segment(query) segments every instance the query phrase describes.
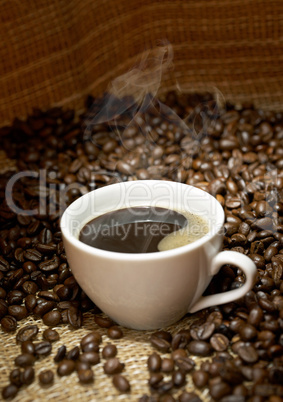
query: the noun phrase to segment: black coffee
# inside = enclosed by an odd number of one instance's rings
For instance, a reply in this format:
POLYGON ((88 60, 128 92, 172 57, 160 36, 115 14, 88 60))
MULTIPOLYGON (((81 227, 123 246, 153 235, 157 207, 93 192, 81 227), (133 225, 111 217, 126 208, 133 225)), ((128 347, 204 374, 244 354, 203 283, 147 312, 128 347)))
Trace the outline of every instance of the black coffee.
POLYGON ((142 253, 159 252, 158 244, 167 236, 185 227, 188 223, 187 218, 180 213, 166 208, 145 206, 147 207, 136 207, 121 209, 104 214, 92 220, 86 224, 80 232, 79 239, 86 244, 103 250, 127 253, 142 253))

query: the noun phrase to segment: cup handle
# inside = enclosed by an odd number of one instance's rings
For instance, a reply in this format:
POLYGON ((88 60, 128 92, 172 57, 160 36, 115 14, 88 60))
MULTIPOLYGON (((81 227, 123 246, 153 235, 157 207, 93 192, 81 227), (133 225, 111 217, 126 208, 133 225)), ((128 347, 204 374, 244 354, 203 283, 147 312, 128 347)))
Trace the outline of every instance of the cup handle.
POLYGON ((223 251, 216 255, 211 262, 211 267, 210 272, 213 276, 218 272, 221 266, 225 264, 231 264, 236 266, 242 270, 245 274, 246 278, 244 285, 237 289, 235 289, 225 292, 207 296, 202 296, 193 306, 189 308, 188 312, 193 313, 199 310, 212 306, 216 306, 222 304, 228 303, 244 296, 253 286, 255 282, 257 275, 257 270, 256 266, 252 260, 248 257, 238 252, 232 251, 223 251))

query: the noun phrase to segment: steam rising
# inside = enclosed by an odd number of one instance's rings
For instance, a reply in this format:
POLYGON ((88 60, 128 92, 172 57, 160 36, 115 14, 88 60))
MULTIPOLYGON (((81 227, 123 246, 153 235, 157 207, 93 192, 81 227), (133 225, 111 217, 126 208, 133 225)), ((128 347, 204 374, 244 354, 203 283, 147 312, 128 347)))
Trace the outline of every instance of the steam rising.
POLYGON ((103 102, 98 111, 96 106, 87 119, 84 140, 90 140, 97 145, 94 138, 92 136, 92 132, 95 126, 107 123, 110 128, 119 136, 120 143, 127 149, 124 139, 125 128, 134 127, 145 137, 146 143, 155 143, 156 139, 156 134, 154 137, 152 130, 153 129, 150 117, 155 116, 160 118, 176 128, 182 133, 182 136, 187 136, 189 141, 194 142, 194 149, 196 153, 198 148, 203 137, 206 136, 209 130, 219 117, 221 105, 224 101, 221 92, 214 88, 215 100, 201 105, 194 110, 194 112, 183 119, 172 109, 160 101, 157 97, 161 84, 163 75, 173 70, 173 47, 169 42, 163 41, 160 45, 143 53, 140 62, 132 69, 128 72, 118 77, 111 82, 103 99, 103 102))
POLYGON ((109 122, 128 111, 133 119, 138 111, 145 112, 156 96, 160 86, 162 75, 173 66, 173 49, 171 43, 163 43, 162 45, 143 53, 139 65, 128 72, 118 77, 111 82, 106 95, 101 109, 89 122, 88 127, 98 124, 109 122))

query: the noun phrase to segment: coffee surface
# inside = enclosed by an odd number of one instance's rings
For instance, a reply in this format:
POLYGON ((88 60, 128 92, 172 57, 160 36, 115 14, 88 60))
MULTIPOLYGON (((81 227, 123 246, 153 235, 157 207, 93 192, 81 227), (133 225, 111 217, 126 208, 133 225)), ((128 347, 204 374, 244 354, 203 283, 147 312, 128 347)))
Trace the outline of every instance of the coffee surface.
POLYGON ((86 244, 103 250, 127 253, 147 253, 163 251, 182 246, 191 242, 188 236, 189 225, 190 221, 183 214, 173 210, 165 208, 145 206, 146 207, 138 207, 126 208, 109 212, 93 219, 84 226, 80 232, 79 239, 86 244), (165 240, 170 238, 170 241, 165 240))

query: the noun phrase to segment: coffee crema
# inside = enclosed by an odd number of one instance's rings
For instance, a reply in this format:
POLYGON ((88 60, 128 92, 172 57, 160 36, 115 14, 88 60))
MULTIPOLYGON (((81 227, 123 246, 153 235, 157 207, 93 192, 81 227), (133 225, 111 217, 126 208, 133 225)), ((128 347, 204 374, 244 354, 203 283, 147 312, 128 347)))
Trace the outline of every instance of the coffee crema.
POLYGON ((183 246, 192 242, 205 235, 208 231, 208 225, 204 218, 187 212, 183 213, 173 210, 160 207, 141 206, 137 207, 125 208, 106 213, 95 218, 83 226, 79 235, 79 240, 86 244, 99 249, 123 253, 149 253, 169 250, 183 246))

